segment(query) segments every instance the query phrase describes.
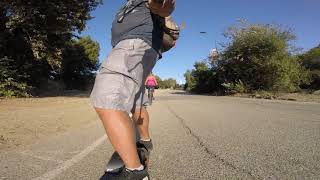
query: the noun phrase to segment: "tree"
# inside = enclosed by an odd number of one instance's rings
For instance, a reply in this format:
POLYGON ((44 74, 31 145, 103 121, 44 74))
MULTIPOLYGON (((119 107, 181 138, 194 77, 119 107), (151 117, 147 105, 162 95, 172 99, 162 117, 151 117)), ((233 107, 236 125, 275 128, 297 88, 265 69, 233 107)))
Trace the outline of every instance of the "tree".
POLYGON ((304 54, 300 56, 300 58, 302 61, 303 66, 309 70, 310 70, 311 81, 310 85, 304 85, 308 88, 315 89, 320 89, 320 44, 319 46, 314 48, 310 50, 304 54))
POLYGON ((196 83, 194 77, 193 79, 192 72, 189 70, 187 70, 184 74, 185 79, 186 83, 185 82, 184 90, 190 91, 194 88, 195 84, 196 83))
POLYGON ((289 50, 289 42, 296 38, 290 30, 282 30, 279 26, 273 25, 248 24, 244 23, 239 26, 232 26, 226 31, 225 36, 231 40, 225 47, 222 57, 223 62, 218 69, 218 72, 220 80, 225 83, 237 83, 241 81, 248 91, 262 90, 283 91, 291 92, 296 91, 301 83, 307 82, 307 71, 302 67, 298 59, 290 55, 289 50))
POLYGON ((215 67, 210 67, 211 62, 210 59, 207 61, 201 61, 195 62, 193 71, 188 70, 184 75, 186 80, 185 89, 186 90, 191 91, 197 93, 210 93, 214 91, 219 91, 220 86, 218 82, 217 81, 217 77, 215 69, 215 67))
POLYGON ((175 89, 177 87, 177 83, 175 79, 171 78, 166 79, 162 80, 159 76, 155 75, 156 81, 157 79, 158 87, 158 88, 163 89, 169 89, 167 88, 175 89))
MULTIPOLYGON (((71 40, 73 33, 83 31, 87 20, 91 19, 90 13, 100 2, 96 0, 80 0, 66 1, 62 0, 50 1, 43 1, 33 0, 27 1, 9 0, 5 0, 1 3, 5 9, 7 22, 6 21, 6 26, 9 31, 13 31, 19 29, 30 45, 36 59, 41 59, 49 57, 56 57, 61 54, 61 50, 67 41, 71 40)), ((52 67, 59 66, 59 62, 54 61, 54 58, 49 63, 52 67)))
POLYGON ((70 42, 63 52, 62 75, 62 79, 64 80, 65 84, 68 89, 86 89, 93 77, 93 71, 97 70, 98 66, 97 67, 99 52, 100 48, 98 43, 94 41, 88 36, 70 42))
MULTIPOLYGON (((14 79, 18 83, 25 84, 29 87, 38 88, 42 82, 47 80, 50 71, 61 72, 62 52, 74 35, 85 29, 86 21, 92 18, 89 13, 101 2, 96 0, 80 0, 66 1, 62 0, 50 1, 45 1, 31 0, 27 1, 13 0, 4 0, 0 2, 0 59, 7 62, 2 64, 1 68, 5 71, 9 69, 13 69, 17 72, 11 75, 10 79, 14 79)), ((32 88, 25 88, 25 91, 32 88)), ((0 79, 4 79, 2 76, 0 79)))
POLYGON ((19 30, 9 31, 3 28, 0 34, 0 59, 1 63, 0 68, 3 73, 0 74, 0 91, 8 92, 4 94, 0 94, 0 96, 10 97, 15 96, 26 96, 30 94, 32 87, 39 86, 43 79, 47 79, 48 75, 48 66, 45 61, 38 61, 34 60, 34 57, 30 46, 25 38, 19 30), (25 87, 23 88, 16 88, 18 87, 25 87))
POLYGON ((159 76, 155 75, 156 80, 158 84, 158 87, 156 88, 162 88, 163 86, 163 82, 161 78, 159 76))
POLYGON ((308 83, 309 79, 308 72, 305 67, 301 66, 301 60, 295 56, 291 54, 290 43, 295 37, 293 33, 289 30, 284 30, 280 27, 276 25, 271 25, 249 24, 243 22, 238 26, 232 26, 225 32, 225 36, 229 40, 224 45, 223 51, 213 58, 209 55, 209 60, 194 63, 194 69, 189 70, 185 73, 186 83, 185 88, 196 93, 206 93, 215 92, 219 94, 225 93, 250 92, 263 90, 268 91, 277 91, 292 92, 298 90, 300 85, 308 83))
POLYGON ((12 59, 9 59, 6 57, 0 59, 0 96, 3 97, 25 97, 29 95, 27 92, 30 88, 26 83, 22 83, 18 81, 22 78, 26 78, 29 76, 25 75, 24 76, 26 77, 21 77, 21 75, 19 75, 18 76, 16 68, 12 65, 14 64, 12 59))
POLYGON ((195 81, 195 85, 193 89, 191 90, 200 93, 206 93, 210 92, 211 88, 209 86, 210 70, 208 65, 207 62, 203 61, 202 61, 194 63, 194 68, 195 68, 191 73, 195 81))
POLYGON ((168 88, 172 89, 175 89, 177 85, 177 84, 176 80, 172 78, 169 78, 162 81, 162 89, 170 89, 168 88))

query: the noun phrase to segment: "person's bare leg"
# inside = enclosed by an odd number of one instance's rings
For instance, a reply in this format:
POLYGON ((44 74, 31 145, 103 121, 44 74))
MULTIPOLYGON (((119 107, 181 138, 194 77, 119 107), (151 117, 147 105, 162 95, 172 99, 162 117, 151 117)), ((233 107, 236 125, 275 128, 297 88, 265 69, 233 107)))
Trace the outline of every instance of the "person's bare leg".
POLYGON ((141 165, 137 152, 135 140, 135 133, 133 125, 127 113, 122 111, 102 109, 96 107, 95 109, 99 116, 101 120, 106 131, 108 137, 115 150, 118 152, 124 163, 126 167, 132 169, 140 167, 141 165))
POLYGON ((140 136, 141 139, 144 140, 150 139, 149 128, 149 115, 147 109, 144 107, 140 107, 142 108, 137 108, 132 112, 133 116, 133 118, 136 122, 138 130, 139 130, 140 136))

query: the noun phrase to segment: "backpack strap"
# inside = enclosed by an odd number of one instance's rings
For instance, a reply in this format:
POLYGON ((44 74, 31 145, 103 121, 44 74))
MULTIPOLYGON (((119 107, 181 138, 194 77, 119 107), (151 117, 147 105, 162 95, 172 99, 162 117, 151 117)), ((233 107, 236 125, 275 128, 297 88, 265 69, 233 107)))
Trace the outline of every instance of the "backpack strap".
POLYGON ((147 0, 144 0, 136 4, 131 7, 130 7, 133 3, 136 0, 129 0, 125 6, 123 8, 121 12, 123 14, 118 18, 117 22, 120 23, 122 23, 126 15, 133 11, 134 9, 142 4, 147 2, 147 0))

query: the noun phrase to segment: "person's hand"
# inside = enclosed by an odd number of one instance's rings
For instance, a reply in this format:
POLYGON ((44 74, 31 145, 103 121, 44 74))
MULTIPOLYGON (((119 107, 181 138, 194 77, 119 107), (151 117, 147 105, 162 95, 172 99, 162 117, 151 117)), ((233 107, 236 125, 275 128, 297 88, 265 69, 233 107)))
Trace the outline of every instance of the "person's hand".
POLYGON ((175 0, 163 0, 162 4, 161 2, 160 4, 159 1, 155 0, 148 0, 148 5, 152 13, 159 15, 163 17, 167 17, 168 16, 174 11, 175 7, 175 0))

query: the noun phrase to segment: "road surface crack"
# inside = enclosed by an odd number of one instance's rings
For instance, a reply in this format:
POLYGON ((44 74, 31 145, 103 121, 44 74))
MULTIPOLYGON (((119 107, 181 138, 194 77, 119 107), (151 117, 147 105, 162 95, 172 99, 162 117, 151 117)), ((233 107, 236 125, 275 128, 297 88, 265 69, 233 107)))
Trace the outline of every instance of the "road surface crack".
POLYGON ((168 106, 167 106, 169 111, 178 119, 180 120, 180 122, 187 133, 193 137, 204 151, 210 156, 215 159, 219 161, 225 165, 233 169, 234 170, 239 171, 248 175, 252 178, 255 179, 260 179, 256 177, 255 177, 253 173, 252 172, 245 169, 240 168, 224 159, 213 152, 207 147, 206 147, 204 143, 199 136, 194 133, 190 127, 186 124, 185 120, 176 113, 168 106))

